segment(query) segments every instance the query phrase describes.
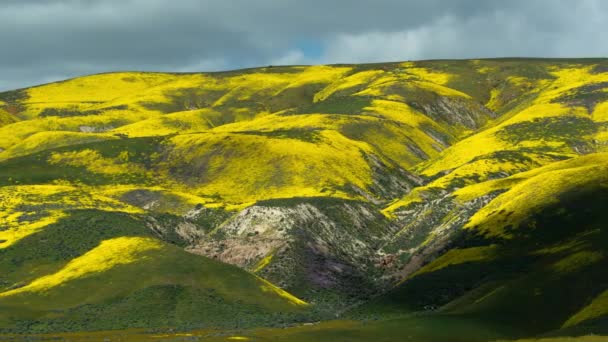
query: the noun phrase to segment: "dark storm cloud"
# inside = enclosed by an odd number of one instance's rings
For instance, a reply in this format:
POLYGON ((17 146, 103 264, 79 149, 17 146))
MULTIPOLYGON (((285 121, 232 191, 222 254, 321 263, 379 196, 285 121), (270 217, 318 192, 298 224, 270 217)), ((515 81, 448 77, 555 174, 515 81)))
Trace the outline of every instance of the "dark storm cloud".
POLYGON ((443 58, 460 58, 510 56, 544 56, 551 57, 608 55, 608 46, 605 42, 608 18, 608 2, 600 0, 561 1, 557 0, 441 0, 412 1, 402 0, 323 0, 97 0, 2 0, 0 4, 0 89, 14 88, 89 73, 117 70, 198 71, 272 64, 300 64, 443 58))

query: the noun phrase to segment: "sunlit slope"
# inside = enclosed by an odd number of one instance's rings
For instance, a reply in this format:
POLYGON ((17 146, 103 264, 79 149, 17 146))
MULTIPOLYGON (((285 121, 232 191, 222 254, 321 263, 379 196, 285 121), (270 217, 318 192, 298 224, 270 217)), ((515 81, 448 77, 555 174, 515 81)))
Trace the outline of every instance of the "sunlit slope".
MULTIPOLYGON (((517 159, 526 159, 527 166, 545 162, 548 148, 563 154, 583 152, 591 148, 583 141, 569 137, 520 136, 523 131, 534 131, 533 125, 553 125, 557 129, 574 123, 570 136, 583 135, 603 142, 606 134, 603 125, 606 106, 601 106, 605 73, 596 72, 599 61, 504 60, 449 61, 402 63, 354 66, 280 67, 208 74, 119 73, 96 75, 0 94, 5 113, 27 120, 0 128, 0 160, 46 148, 39 137, 30 137, 40 132, 71 132, 64 145, 119 136, 135 137, 190 133, 211 130, 263 130, 267 131, 302 130, 336 130, 349 138, 367 143, 379 154, 385 155, 406 168, 432 158, 462 137, 483 126, 493 126, 492 119, 502 114, 501 125, 465 140, 422 169, 427 175, 476 163, 488 169, 478 173, 483 177, 497 173, 499 169, 518 170, 517 159), (509 163, 499 162, 491 154, 506 150, 509 163), (538 138, 547 139, 547 143, 529 142, 538 138), (241 126, 224 125, 240 121, 241 126), (514 150, 513 144, 523 145, 514 150), (598 112, 588 116, 589 110, 598 112)), ((471 171, 461 170, 470 179, 471 171)))
MULTIPOLYGON (((8 150, 36 133, 50 131, 80 132, 84 141, 95 135, 140 137, 199 132, 236 122, 251 121, 253 130, 257 125, 255 119, 270 114, 276 115, 278 123, 271 125, 265 124, 267 130, 297 129, 302 127, 285 128, 285 120, 295 120, 294 115, 306 117, 297 120, 303 123, 312 115, 344 115, 341 123, 316 122, 316 129, 335 129, 351 138, 369 143, 380 153, 386 154, 405 168, 432 157, 455 141, 458 137, 484 124, 495 115, 465 93, 444 86, 451 76, 446 73, 434 73, 410 63, 392 63, 379 65, 347 66, 277 67, 208 74, 117 73, 96 75, 0 94, 4 110, 29 123, 3 128, 0 132, 0 148, 8 150)), ((25 150, 19 148, 0 155, 0 159, 26 154, 25 150)), ((72 138, 70 145, 79 142, 72 138)))
POLYGON ((553 79, 538 83, 531 91, 533 98, 506 113, 497 125, 465 139, 442 153, 440 157, 420 168, 424 174, 433 175, 442 171, 455 169, 454 173, 460 173, 459 178, 475 177, 485 179, 501 172, 514 173, 553 161, 605 149, 606 143, 603 138, 607 127, 605 102, 608 98, 608 73, 595 73, 593 66, 546 67, 553 79))
MULTIPOLYGON (((487 74, 488 80, 494 80, 495 85, 490 94, 485 94, 477 87, 478 96, 491 97, 486 105, 503 115, 476 133, 469 136, 443 151, 438 157, 416 165, 415 170, 432 179, 422 188, 418 189, 418 194, 441 191, 450 192, 467 185, 506 177, 559 161, 594 152, 606 151, 608 126, 606 115, 608 95, 608 74, 602 71, 603 61, 584 63, 573 61, 552 62, 544 60, 519 61, 515 60, 500 63, 483 61, 476 62, 479 71, 487 74), (495 80, 506 70, 511 70, 512 74, 501 81, 495 80), (509 100, 498 100, 507 96, 509 100)), ((389 214, 408 205, 411 195, 387 208, 389 214)), ((471 82, 477 80, 469 69, 466 75, 471 77, 471 82)), ((470 89, 462 81, 454 86, 470 89)), ((431 68, 440 68, 430 63, 431 68)))
POLYGON ((14 122, 18 121, 18 119, 6 111, 4 110, 0 110, 0 127, 3 126, 14 123, 14 122))
POLYGON ((271 67, 216 73, 175 74, 126 72, 95 75, 0 94, 0 302, 16 319, 0 315, 1 324, 16 330, 84 330, 141 326, 197 327, 225 323, 235 327, 301 320, 299 302, 253 275, 195 254, 231 263, 272 281, 332 316, 401 283, 398 289, 373 306, 375 314, 424 310, 474 317, 490 327, 502 323, 532 335, 550 330, 601 326, 606 315, 605 240, 606 175, 608 132, 608 69, 606 60, 499 59, 495 60, 433 61, 358 65, 271 67), (104 317, 88 322, 84 317, 104 317))
MULTIPOLYGON (((137 182, 157 178, 148 171, 160 172, 160 182, 172 182, 171 186, 194 185, 198 195, 221 197, 220 201, 242 203, 277 197, 318 196, 356 197, 349 188, 356 187, 355 193, 366 192, 366 196, 387 199, 408 191, 409 187, 399 186, 389 175, 432 158, 467 134, 491 122, 497 115, 485 106, 477 93, 461 87, 464 70, 478 78, 491 72, 494 65, 501 69, 496 78, 501 82, 510 82, 516 67, 490 61, 461 61, 448 63, 399 63, 353 66, 278 67, 209 74, 118 73, 96 75, 0 94, 5 112, 22 120, 0 128, 0 160, 14 158, 63 146, 80 145, 96 141, 112 147, 118 139, 164 136, 163 142, 141 153, 141 159, 146 159, 146 167, 123 161, 125 155, 96 158, 93 154, 71 156, 77 163, 87 159, 89 168, 97 168, 101 180, 112 174, 112 181, 117 181, 120 168, 137 182), (178 159, 188 154, 203 168, 183 165, 178 159), (197 151, 193 145, 186 154, 183 145, 191 141, 205 141, 197 151), (258 155, 257 150, 264 151, 265 160, 243 161, 258 155), (312 169, 310 176, 302 177, 303 165, 312 169), (245 188, 234 194, 235 184, 245 188), (245 165, 244 172, 234 172, 245 165), (206 166, 208 157, 214 162, 206 166), (101 170, 111 164, 110 171, 101 170)), ((519 91, 529 84, 519 77, 509 89, 519 91)), ((56 167, 65 167, 67 156, 54 156, 52 164, 56 167)), ((541 64, 532 76, 553 77, 550 73, 537 71, 548 66, 541 64)), ((534 84, 542 82, 533 77, 534 84)))
POLYGON ((5 331, 27 332, 57 330, 92 330, 136 327, 179 326, 185 327, 260 324, 270 315, 296 315, 306 307, 305 303, 264 280, 232 266, 188 253, 179 247, 162 242, 137 214, 139 210, 102 196, 91 196, 81 190, 65 186, 3 188, 2 196, 3 228, 0 234, 0 327, 5 331))
POLYGON ((457 234, 448 251, 412 275, 398 288, 371 306, 377 310, 439 310, 446 313, 467 315, 494 324, 507 324, 530 334, 579 326, 581 331, 600 333, 605 330, 605 321, 608 314, 605 304, 606 264, 606 251, 608 247, 605 206, 608 201, 608 155, 594 154, 560 162, 504 179, 472 186, 475 190, 464 188, 455 193, 463 199, 471 199, 491 188, 507 190, 476 213, 464 227, 459 237, 457 234))
POLYGON ((6 328, 14 325, 18 328, 29 320, 35 330, 40 323, 42 331, 46 324, 57 328, 80 324, 79 330, 164 326, 215 326, 228 325, 236 321, 254 321, 263 322, 265 315, 294 312, 305 307, 305 303, 261 279, 248 274, 237 268, 187 253, 177 247, 168 245, 152 238, 120 237, 103 241, 95 248, 73 259, 58 271, 41 277, 22 287, 1 293, 0 300, 6 328))
MULTIPOLYGON (((417 182, 416 177, 400 179, 399 175, 406 172, 390 159, 376 156, 369 145, 346 137, 333 130, 314 131, 290 131, 278 132, 250 131, 235 133, 199 133, 168 137, 113 139, 70 147, 52 149, 0 162, 1 183, 6 185, 51 183, 60 180, 98 186, 160 186, 177 191, 189 193, 219 204, 239 205, 272 198, 324 196, 344 198, 372 198, 385 199, 405 193, 417 182)), ((55 143, 50 139, 44 142, 48 145, 55 143)))

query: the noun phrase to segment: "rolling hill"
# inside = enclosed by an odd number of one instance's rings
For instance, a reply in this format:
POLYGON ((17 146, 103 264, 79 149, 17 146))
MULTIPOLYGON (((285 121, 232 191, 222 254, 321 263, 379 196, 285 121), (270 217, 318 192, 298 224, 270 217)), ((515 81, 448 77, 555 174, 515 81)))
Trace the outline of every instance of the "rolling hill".
MULTIPOLYGON (((285 330, 295 338, 330 338, 336 334, 395 334, 421 324, 420 338, 443 340, 432 331, 443 322, 457 331, 476 330, 467 340, 608 333, 608 280, 603 271, 607 264, 606 214, 608 181, 608 59, 520 59, 426 61, 353 65, 267 67, 214 73, 106 73, 0 93, 0 333, 48 333, 127 329, 234 329, 277 326, 342 317, 353 320, 285 330)), ((270 329, 244 335, 277 338, 283 333, 270 329)))

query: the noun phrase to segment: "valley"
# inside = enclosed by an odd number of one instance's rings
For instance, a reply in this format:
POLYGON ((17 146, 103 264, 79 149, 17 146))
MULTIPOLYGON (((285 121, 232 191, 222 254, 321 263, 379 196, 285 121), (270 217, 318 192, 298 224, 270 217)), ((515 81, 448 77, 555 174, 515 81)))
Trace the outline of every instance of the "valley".
POLYGON ((550 342, 571 336, 591 342, 608 335, 608 229, 608 59, 507 59, 441 60, 351 65, 276 66, 211 73, 159 73, 123 72, 100 74, 0 93, 0 340, 31 336, 44 340, 60 336, 96 340, 110 335, 117 339, 234 340, 391 340, 395 335, 414 340, 510 341, 527 338, 550 342))

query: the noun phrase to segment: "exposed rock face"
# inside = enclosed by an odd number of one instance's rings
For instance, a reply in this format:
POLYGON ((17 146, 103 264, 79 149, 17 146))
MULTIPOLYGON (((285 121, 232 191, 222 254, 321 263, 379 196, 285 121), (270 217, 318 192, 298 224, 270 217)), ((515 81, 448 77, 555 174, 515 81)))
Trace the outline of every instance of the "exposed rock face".
POLYGON ((79 131, 85 133, 101 133, 109 131, 115 128, 116 127, 110 126, 104 126, 100 127, 94 126, 88 126, 84 125, 79 127, 79 131))
POLYGON ((262 202, 242 210, 209 231, 201 228, 196 222, 203 216, 211 214, 204 207, 192 209, 179 220, 163 224, 160 220, 151 219, 148 226, 166 238, 175 235, 184 242, 188 251, 242 267, 258 274, 308 301, 326 302, 333 306, 348 306, 380 293, 406 278, 447 249, 457 236, 461 228, 476 211, 499 194, 493 193, 465 203, 458 203, 449 192, 443 191, 431 195, 422 203, 415 203, 395 212, 396 218, 392 221, 380 214, 378 207, 368 203, 336 199, 309 198, 276 200, 262 202), (333 300, 327 301, 327 296, 332 296, 333 300))
POLYGON ((211 236, 199 241, 188 249, 195 253, 206 255, 242 267, 251 267, 259 260, 288 244, 289 237, 287 230, 296 225, 294 213, 298 210, 257 206, 253 206, 242 211, 216 230, 211 236))
POLYGON ((443 191, 421 203, 414 203, 394 213, 397 217, 396 222, 402 228, 378 253, 379 258, 377 265, 384 269, 384 275, 396 282, 403 280, 433 259, 441 252, 446 249, 457 236, 461 229, 473 214, 488 203, 501 192, 496 192, 480 197, 465 203, 458 203, 451 194, 443 191))
POLYGON ((301 199, 293 203, 283 203, 279 201, 250 207, 242 211, 219 227, 211 234, 187 249, 192 252, 205 255, 255 271, 273 282, 310 300, 315 300, 318 292, 328 291, 352 300, 382 288, 384 284, 374 265, 375 256, 379 246, 387 242, 397 230, 397 226, 393 225, 372 206, 366 203, 353 201, 318 199, 301 199), (266 257, 271 258, 267 265, 259 263, 266 257))
POLYGON ((471 129, 477 129, 487 122, 488 118, 496 118, 498 115, 482 105, 472 100, 462 98, 442 96, 435 96, 434 101, 422 102, 410 102, 409 104, 413 107, 436 121, 443 122, 453 125, 459 125, 471 129))
POLYGON ((379 204, 391 199, 402 196, 408 193, 414 188, 423 184, 424 180, 420 177, 402 168, 395 164, 388 164, 376 156, 370 154, 366 156, 374 175, 373 182, 368 191, 360 189, 353 189, 358 193, 374 204, 379 204))

